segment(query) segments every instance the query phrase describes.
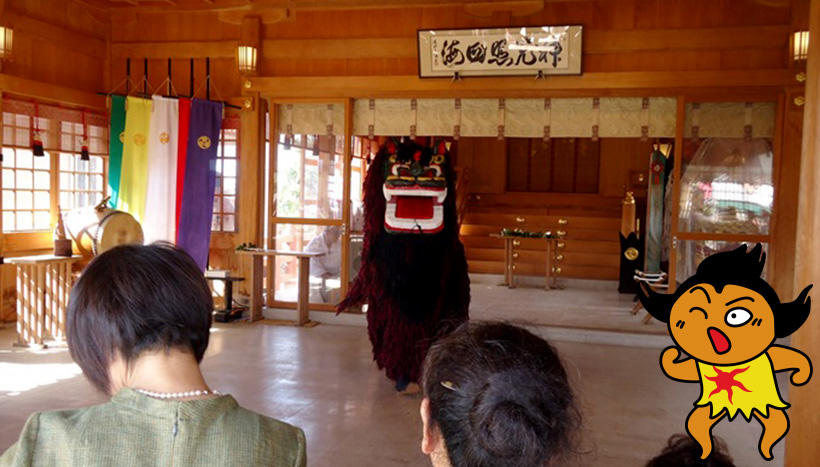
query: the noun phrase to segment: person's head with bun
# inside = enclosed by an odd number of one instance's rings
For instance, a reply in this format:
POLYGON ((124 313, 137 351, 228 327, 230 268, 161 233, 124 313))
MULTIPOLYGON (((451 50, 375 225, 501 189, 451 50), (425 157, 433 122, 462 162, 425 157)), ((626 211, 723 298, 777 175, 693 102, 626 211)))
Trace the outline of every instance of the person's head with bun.
POLYGON ((725 442, 718 437, 714 437, 714 446, 712 451, 708 458, 704 460, 700 459, 702 451, 701 447, 691 438, 684 434, 675 434, 670 437, 666 446, 661 453, 646 464, 646 467, 735 467, 733 460, 729 454, 725 442))
POLYGON ((435 467, 475 467, 543 467, 563 458, 572 448, 575 433, 580 421, 566 373, 556 352, 546 341, 524 329, 507 324, 495 323, 476 324, 468 322, 434 344, 427 354, 422 382, 425 397, 420 408, 423 422, 422 451, 430 456, 435 467))

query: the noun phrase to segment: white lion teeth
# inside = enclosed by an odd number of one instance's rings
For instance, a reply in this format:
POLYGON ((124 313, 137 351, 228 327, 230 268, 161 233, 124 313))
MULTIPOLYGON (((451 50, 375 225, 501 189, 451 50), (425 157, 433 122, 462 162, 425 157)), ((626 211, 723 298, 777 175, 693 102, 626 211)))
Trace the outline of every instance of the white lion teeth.
POLYGON ((383 193, 386 201, 389 203, 394 196, 430 197, 434 197, 438 204, 443 204, 443 203, 447 196, 447 188, 440 190, 414 189, 390 188, 383 184, 383 193))

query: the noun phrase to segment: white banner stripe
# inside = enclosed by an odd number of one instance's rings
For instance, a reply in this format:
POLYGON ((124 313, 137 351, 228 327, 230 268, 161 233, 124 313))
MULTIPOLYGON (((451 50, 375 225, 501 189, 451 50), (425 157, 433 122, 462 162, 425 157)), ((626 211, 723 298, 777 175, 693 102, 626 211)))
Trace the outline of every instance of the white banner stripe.
POLYGON ((148 173, 145 216, 142 226, 145 233, 146 243, 157 241, 165 241, 174 242, 176 237, 175 214, 176 186, 177 182, 176 178, 178 155, 179 113, 178 100, 154 95, 149 140, 148 173))

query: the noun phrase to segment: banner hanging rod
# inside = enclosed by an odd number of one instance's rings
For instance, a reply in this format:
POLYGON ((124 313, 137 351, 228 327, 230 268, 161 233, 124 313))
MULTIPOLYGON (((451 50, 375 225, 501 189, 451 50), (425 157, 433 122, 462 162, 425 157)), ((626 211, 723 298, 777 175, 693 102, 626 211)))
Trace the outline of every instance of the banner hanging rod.
MULTIPOLYGON (((189 86, 189 96, 172 95, 171 76, 171 58, 167 58, 167 79, 166 94, 161 96, 168 98, 181 98, 179 97, 193 98, 195 93, 194 82, 194 59, 190 59, 189 86)), ((132 95, 130 87, 131 81, 131 59, 127 57, 126 64, 125 94, 121 94, 112 92, 104 92, 98 91, 96 95, 128 97, 132 95)), ((211 85, 210 70, 210 57, 206 58, 206 100, 221 103, 226 107, 241 110, 242 107, 220 100, 214 100, 210 99, 210 89, 211 85)), ((142 92, 133 94, 133 96, 142 97, 152 97, 148 90, 148 59, 143 59, 144 65, 143 88, 142 92)))

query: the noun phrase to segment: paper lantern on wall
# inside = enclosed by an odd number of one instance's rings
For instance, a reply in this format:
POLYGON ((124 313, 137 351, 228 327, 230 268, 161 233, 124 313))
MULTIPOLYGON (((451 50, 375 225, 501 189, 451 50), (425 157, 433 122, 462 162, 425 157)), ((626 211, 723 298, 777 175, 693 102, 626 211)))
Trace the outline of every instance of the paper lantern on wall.
POLYGON ((0 59, 7 59, 11 58, 12 54, 13 42, 13 31, 11 27, 6 27, 0 26, 0 59))
POLYGON ((793 60, 796 62, 806 61, 808 57, 809 37, 809 31, 797 31, 793 33, 792 42, 793 60))
POLYGON ((256 72, 257 66, 257 48, 250 45, 239 45, 237 48, 237 64, 240 74, 251 74, 256 72))

